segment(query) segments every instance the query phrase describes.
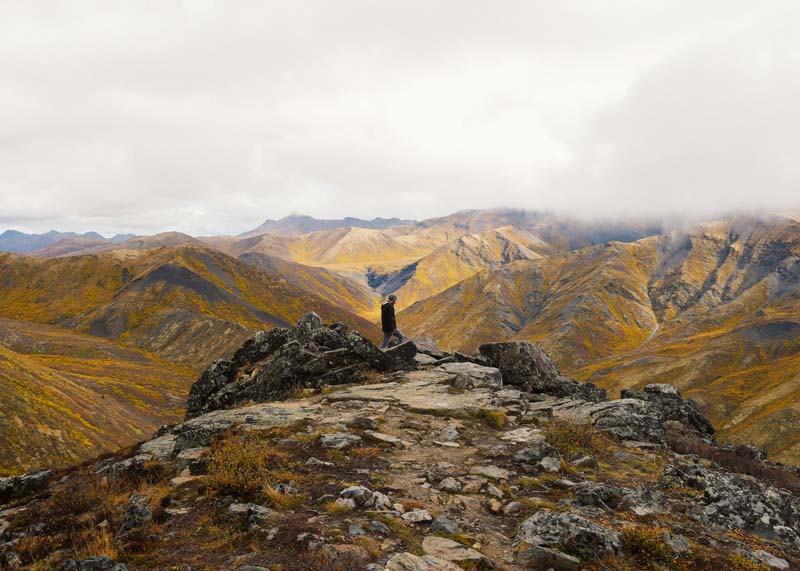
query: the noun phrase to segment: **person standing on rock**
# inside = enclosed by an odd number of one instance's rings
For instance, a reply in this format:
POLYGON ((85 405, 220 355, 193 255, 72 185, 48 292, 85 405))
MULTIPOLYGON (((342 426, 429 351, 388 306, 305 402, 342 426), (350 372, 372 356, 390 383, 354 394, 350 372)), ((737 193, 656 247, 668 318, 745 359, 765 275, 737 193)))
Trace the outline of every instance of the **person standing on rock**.
POLYGON ((383 342, 380 349, 388 349, 390 341, 392 337, 396 337, 401 344, 406 339, 397 327, 394 307, 397 297, 391 293, 381 307, 381 312, 382 328, 384 335, 383 342))

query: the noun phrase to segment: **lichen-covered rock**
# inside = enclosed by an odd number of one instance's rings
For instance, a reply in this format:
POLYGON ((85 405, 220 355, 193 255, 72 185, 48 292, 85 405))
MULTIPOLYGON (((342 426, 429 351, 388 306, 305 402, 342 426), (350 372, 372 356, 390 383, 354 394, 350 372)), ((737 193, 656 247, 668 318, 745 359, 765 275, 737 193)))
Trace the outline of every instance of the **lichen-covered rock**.
POLYGON ((694 401, 683 398, 674 386, 666 384, 649 384, 640 391, 626 390, 621 391, 621 397, 645 400, 653 404, 659 412, 663 421, 676 421, 704 436, 713 436, 715 432, 713 425, 703 415, 694 401))
POLYGON ((800 498, 790 492, 770 486, 750 476, 706 468, 699 464, 666 465, 661 482, 673 485, 684 485, 703 492, 703 496, 698 505, 689 511, 689 516, 703 523, 729 529, 739 529, 755 533, 765 538, 779 541, 791 549, 800 549, 800 537, 796 531, 800 525, 800 498))
POLYGON ((224 360, 216 360, 202 373, 200 377, 191 387, 189 396, 187 400, 187 408, 186 419, 191 418, 205 411, 214 409, 208 407, 208 400, 217 393, 234 380, 237 368, 232 361, 224 360))
POLYGON ((607 392, 590 383, 582 383, 565 378, 540 345, 524 341, 514 341, 484 344, 479 349, 480 353, 491 361, 501 372, 504 384, 516 386, 530 392, 577 398, 595 402, 605 400, 607 392))
POLYGON ((149 504, 149 498, 139 494, 134 494, 130 499, 130 504, 126 513, 125 519, 121 525, 118 533, 121 535, 145 524, 153 520, 153 514, 149 504))
POLYGON ((298 389, 316 389, 324 386, 359 382, 365 370, 386 371, 415 368, 416 348, 409 342, 400 345, 392 351, 385 353, 356 331, 349 331, 344 324, 339 323, 325 327, 319 315, 312 312, 303 316, 292 329, 279 328, 259 332, 250 337, 234 355, 232 360, 218 360, 211 365, 191 388, 187 404, 186 418, 190 419, 210 411, 230 408, 248 402, 262 402, 285 399, 298 389))
POLYGON ((615 510, 622 504, 627 492, 627 491, 615 485, 587 480, 578 484, 572 491, 579 504, 587 506, 592 506, 599 507, 610 510, 615 510))
MULTIPOLYGON (((517 538, 521 545, 526 544, 533 547, 543 547, 561 550, 585 559, 599 559, 607 555, 614 555, 619 553, 621 548, 620 537, 617 532, 573 514, 567 513, 558 513, 544 510, 536 513, 525 521, 520 527, 517 538)), ((526 559, 524 546, 518 552, 518 558, 526 559)))
POLYGON ((0 478, 0 504, 36 493, 44 489, 54 474, 51 470, 40 470, 40 471, 24 474, 20 476, 12 477, 0 478))
POLYGON ((665 442, 666 428, 655 406, 646 401, 635 399, 620 399, 597 403, 585 407, 581 414, 585 414, 598 429, 611 434, 621 440, 629 440, 656 443, 661 443, 665 442))
POLYGON ((416 369, 416 363, 414 359, 417 353, 417 349, 413 341, 407 340, 386 350, 384 353, 388 357, 391 370, 416 369))

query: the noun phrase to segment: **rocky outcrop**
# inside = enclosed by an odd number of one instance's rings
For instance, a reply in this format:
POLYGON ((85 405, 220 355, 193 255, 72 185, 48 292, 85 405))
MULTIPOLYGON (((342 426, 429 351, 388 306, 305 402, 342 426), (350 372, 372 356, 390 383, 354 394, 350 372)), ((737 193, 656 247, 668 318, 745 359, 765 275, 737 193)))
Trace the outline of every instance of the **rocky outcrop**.
POLYGON ((36 493, 44 489, 52 477, 53 473, 51 470, 40 470, 42 471, 32 472, 16 477, 0 478, 0 504, 36 493))
POLYGON ((192 387, 187 402, 187 420, 209 411, 229 408, 249 402, 262 402, 285 399, 297 390, 358 382, 366 370, 385 372, 415 368, 416 348, 412 342, 403 343, 386 352, 382 351, 356 331, 350 331, 343 322, 325 326, 316 312, 303 316, 292 329, 278 328, 256 333, 235 353, 232 360, 218 360, 209 367, 192 387))
POLYGON ((644 400, 654 405, 663 421, 675 421, 696 432, 703 436, 712 437, 715 432, 713 425, 703 415, 694 401, 682 397, 674 386, 666 384, 649 384, 640 391, 630 390, 621 390, 621 398, 627 398, 644 400))
POLYGON ((604 556, 618 554, 621 549, 620 537, 617 532, 573 514, 552 512, 543 510, 536 513, 521 524, 517 537, 520 545, 517 551, 517 561, 536 561, 541 557, 540 548, 561 551, 585 559, 598 559, 604 556))
POLYGON ((542 393, 555 396, 577 398, 595 402, 605 400, 607 392, 590 383, 581 383, 564 377, 540 345, 524 341, 515 341, 484 344, 479 349, 480 353, 501 371, 504 383, 534 393, 542 393))
POLYGON ((800 550, 800 536, 796 530, 800 525, 800 499, 796 494, 765 484, 750 476, 725 472, 705 467, 700 464, 667 465, 662 476, 662 483, 689 487, 703 492, 702 499, 688 512, 691 517, 705 524, 732 529, 740 529, 753 532, 768 539, 775 539, 794 550, 800 550))

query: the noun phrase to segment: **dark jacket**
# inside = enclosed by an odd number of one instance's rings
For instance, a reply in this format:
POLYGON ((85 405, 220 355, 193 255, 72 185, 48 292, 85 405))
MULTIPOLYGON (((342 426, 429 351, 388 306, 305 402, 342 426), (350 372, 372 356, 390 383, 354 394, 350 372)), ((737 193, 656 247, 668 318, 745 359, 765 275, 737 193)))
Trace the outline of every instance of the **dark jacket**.
POLYGON ((394 304, 386 302, 381 305, 381 309, 382 330, 386 333, 391 333, 397 328, 395 315, 394 304))

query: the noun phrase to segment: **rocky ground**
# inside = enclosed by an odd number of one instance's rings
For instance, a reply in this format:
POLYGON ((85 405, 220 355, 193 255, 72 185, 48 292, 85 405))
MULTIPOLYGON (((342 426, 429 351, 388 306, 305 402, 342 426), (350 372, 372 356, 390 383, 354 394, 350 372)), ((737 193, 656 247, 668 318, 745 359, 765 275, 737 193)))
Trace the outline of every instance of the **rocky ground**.
POLYGON ((58 473, 46 471, 0 480, 0 569, 99 571, 176 570, 225 570, 428 571, 549 569, 562 570, 743 570, 800 568, 800 481, 793 471, 770 464, 756 449, 724 447, 714 442, 714 429, 695 406, 669 385, 653 385, 609 401, 601 389, 564 378, 540 348, 525 342, 488 344, 475 356, 445 354, 424 339, 382 352, 343 325, 324 326, 316 315, 308 315, 294 328, 256 334, 228 361, 216 361, 193 386, 185 422, 165 428, 136 448, 58 473))

